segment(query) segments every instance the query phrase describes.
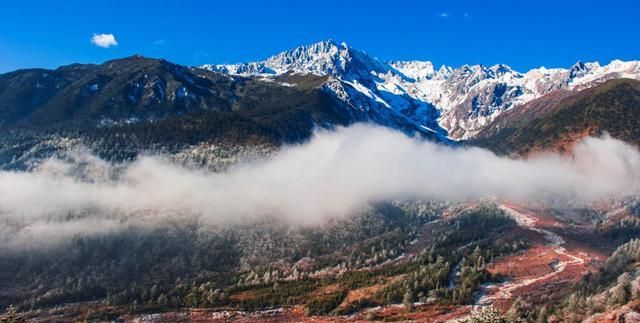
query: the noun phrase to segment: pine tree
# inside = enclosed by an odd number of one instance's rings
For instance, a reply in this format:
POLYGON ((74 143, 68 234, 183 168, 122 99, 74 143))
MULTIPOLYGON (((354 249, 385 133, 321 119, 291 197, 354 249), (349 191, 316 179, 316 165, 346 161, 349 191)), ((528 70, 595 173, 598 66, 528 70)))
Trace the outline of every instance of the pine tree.
POLYGON ((157 303, 162 306, 166 306, 168 304, 168 300, 167 296, 163 293, 161 294, 160 294, 157 300, 157 303))
POLYGON ((625 272, 618 277, 618 284, 615 288, 613 294, 613 301, 617 304, 625 304, 629 301, 631 294, 631 277, 629 273, 625 272))
POLYGON ((403 304, 407 310, 411 310, 413 307, 413 301, 414 297, 412 292, 411 290, 407 290, 403 298, 403 304))
POLYGON ((538 313, 536 321, 536 323, 546 323, 547 321, 548 315, 548 311, 546 306, 543 306, 538 313))
POLYGON ((0 321, 2 323, 21 323, 26 322, 26 320, 17 314, 17 309, 12 305, 11 304, 7 310, 7 312, 4 316, 0 321))
POLYGON ((468 323, 508 323, 509 321, 497 310, 492 306, 485 306, 479 309, 474 310, 471 315, 467 322, 468 323))

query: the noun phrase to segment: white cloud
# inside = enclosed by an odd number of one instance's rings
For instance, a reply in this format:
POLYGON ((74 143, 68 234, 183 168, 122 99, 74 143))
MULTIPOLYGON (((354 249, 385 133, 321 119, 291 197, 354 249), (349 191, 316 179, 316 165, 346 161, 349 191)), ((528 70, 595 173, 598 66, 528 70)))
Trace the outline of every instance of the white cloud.
POLYGON ((104 48, 108 48, 113 46, 117 46, 118 44, 113 34, 93 34, 92 38, 91 39, 91 43, 97 46, 104 48))
POLYGON ((157 39, 159 40, 156 40, 152 43, 155 45, 161 45, 165 43, 165 40, 161 39, 157 39))
POLYGON ((439 13, 439 16, 442 18, 448 18, 450 16, 449 13, 443 12, 444 13, 439 13))
POLYGON ((105 234, 129 227, 151 227, 174 221, 180 217, 197 217, 205 223, 218 224, 241 219, 258 219, 265 216, 301 224, 312 224, 327 218, 345 216, 357 212, 371 202, 405 198, 434 199, 471 199, 492 197, 509 200, 539 199, 546 196, 589 201, 615 196, 637 194, 640 177, 640 153, 634 147, 609 137, 589 138, 578 144, 570 158, 553 155, 540 155, 524 161, 497 156, 487 150, 476 148, 453 148, 417 140, 384 128, 358 125, 331 132, 318 132, 308 144, 286 147, 271 159, 239 165, 222 174, 175 165, 162 158, 149 156, 127 165, 113 165, 90 155, 80 154, 69 162, 52 159, 43 164, 39 169, 29 172, 0 171, 0 252, 9 241, 22 242, 36 239, 49 242, 83 234, 90 235, 105 234))

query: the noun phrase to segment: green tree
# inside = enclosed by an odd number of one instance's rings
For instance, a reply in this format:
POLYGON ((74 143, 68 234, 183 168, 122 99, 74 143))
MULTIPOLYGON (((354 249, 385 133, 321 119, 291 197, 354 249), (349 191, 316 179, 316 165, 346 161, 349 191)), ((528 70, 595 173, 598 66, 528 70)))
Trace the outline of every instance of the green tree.
POLYGON ((7 308, 7 312, 4 316, 0 321, 2 323, 22 323, 27 321, 22 317, 18 315, 17 310, 13 305, 10 305, 8 309, 7 308))
POLYGON ((413 303, 414 297, 413 293, 409 288, 404 295, 403 300, 403 304, 408 311, 412 309, 413 307, 413 303))
POLYGON ((466 323, 507 323, 509 322, 506 317, 502 315, 499 311, 492 306, 484 306, 479 309, 475 309, 466 323))
POLYGON ((546 306, 543 306, 538 313, 536 321, 536 323, 546 323, 548 318, 548 311, 546 306))

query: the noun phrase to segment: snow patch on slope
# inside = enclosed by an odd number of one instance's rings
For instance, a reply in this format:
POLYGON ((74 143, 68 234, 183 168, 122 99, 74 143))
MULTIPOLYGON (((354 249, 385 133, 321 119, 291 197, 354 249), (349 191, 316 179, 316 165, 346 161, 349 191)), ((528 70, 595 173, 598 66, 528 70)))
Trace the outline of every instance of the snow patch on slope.
POLYGON ((578 90, 593 86, 613 78, 625 78, 640 79, 640 61, 623 62, 617 59, 602 67, 598 62, 586 63, 578 62, 569 69, 540 67, 523 73, 503 64, 490 66, 478 65, 464 65, 458 68, 443 66, 436 69, 433 63, 428 61, 396 61, 384 62, 346 44, 328 40, 282 52, 263 61, 228 65, 203 65, 202 68, 222 73, 271 79, 288 72, 331 76, 322 87, 332 93, 339 99, 360 110, 391 109, 396 113, 411 120, 421 127, 457 139, 470 139, 503 112, 526 103, 557 89, 578 90))

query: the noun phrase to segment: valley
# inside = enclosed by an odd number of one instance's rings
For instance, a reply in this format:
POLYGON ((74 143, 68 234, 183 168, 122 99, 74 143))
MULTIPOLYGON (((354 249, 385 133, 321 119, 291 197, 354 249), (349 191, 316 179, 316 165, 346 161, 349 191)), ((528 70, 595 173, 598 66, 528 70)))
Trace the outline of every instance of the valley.
MULTIPOLYGON (((576 282, 589 271, 597 270, 606 257, 607 250, 597 250, 574 241, 568 250, 566 246, 565 237, 551 230, 556 230, 560 232, 567 229, 567 224, 550 217, 533 213, 537 211, 523 208, 516 205, 503 204, 503 209, 516 219, 520 227, 528 231, 539 234, 534 240, 534 245, 523 254, 504 258, 491 265, 489 270, 504 275, 508 281, 502 284, 483 286, 477 305, 492 305, 504 308, 511 306, 513 301, 519 297, 530 295, 543 296, 553 288, 560 288, 561 283, 569 285, 576 282)), ((586 234, 589 229, 583 228, 586 234)))
MULTIPOLYGON (((81 311, 75 315, 94 315, 100 312, 111 312, 127 321, 144 322, 160 322, 177 320, 217 322, 231 321, 246 322, 275 322, 303 320, 317 322, 358 322, 372 320, 410 320, 436 322, 465 319, 475 310, 489 306, 508 312, 526 304, 552 308, 568 296, 574 286, 588 273, 599 271, 611 250, 603 246, 609 245, 609 240, 593 235, 593 228, 569 223, 559 215, 552 216, 543 208, 501 201, 492 212, 501 213, 514 224, 503 223, 498 236, 493 236, 484 229, 483 236, 462 238, 467 235, 448 231, 451 225, 478 212, 492 201, 448 206, 436 220, 428 220, 418 226, 415 239, 395 247, 405 249, 369 265, 352 267, 349 263, 344 269, 324 268, 301 280, 277 279, 272 287, 232 288, 228 295, 227 306, 214 305, 208 309, 181 307, 180 311, 171 311, 152 314, 132 314, 130 308, 107 307, 101 302, 94 305, 80 303, 64 305, 53 312, 74 313, 74 309, 91 308, 93 313, 81 311), (462 259, 462 266, 448 263, 441 281, 443 285, 424 297, 416 294, 409 307, 398 300, 399 304, 388 304, 384 299, 385 291, 391 291, 398 286, 405 286, 416 265, 427 261, 423 250, 431 248, 437 255, 452 247, 454 251, 452 259, 462 259), (485 272, 486 278, 474 282, 467 298, 456 298, 456 291, 462 291, 460 284, 467 284, 468 271, 475 267, 485 272), (309 313, 310 303, 296 303, 304 299, 332 302, 321 313, 332 312, 330 317, 309 313), (283 289, 286 301, 268 301, 263 297, 274 297, 273 289, 283 289), (443 234, 455 234, 445 240, 433 238, 443 234), (480 254, 485 255, 486 263, 476 267, 481 259, 480 254), (503 246, 520 243, 522 247, 509 246, 506 252, 503 246), (589 235, 589 241, 575 238, 589 235), (472 267, 468 267, 470 259, 475 259, 472 267), (313 283, 307 286, 306 279, 313 283)), ((153 311, 152 307, 139 302, 139 308, 133 311, 153 311)), ((425 267, 415 267, 419 270, 428 269, 443 259, 425 267)), ((39 322, 38 311, 34 311, 32 318, 39 322)), ((459 225, 458 230, 465 232, 465 224, 459 225)))
POLYGON ((71 64, 52 69, 32 68, 0 74, 0 312, 32 322, 348 322, 393 321, 477 323, 498 322, 612 322, 640 317, 640 186, 640 62, 614 60, 607 64, 578 62, 569 68, 535 68, 521 73, 504 64, 435 67, 431 61, 383 61, 341 42, 326 40, 287 50, 257 62, 187 66, 139 55, 113 59, 100 64, 71 64))

